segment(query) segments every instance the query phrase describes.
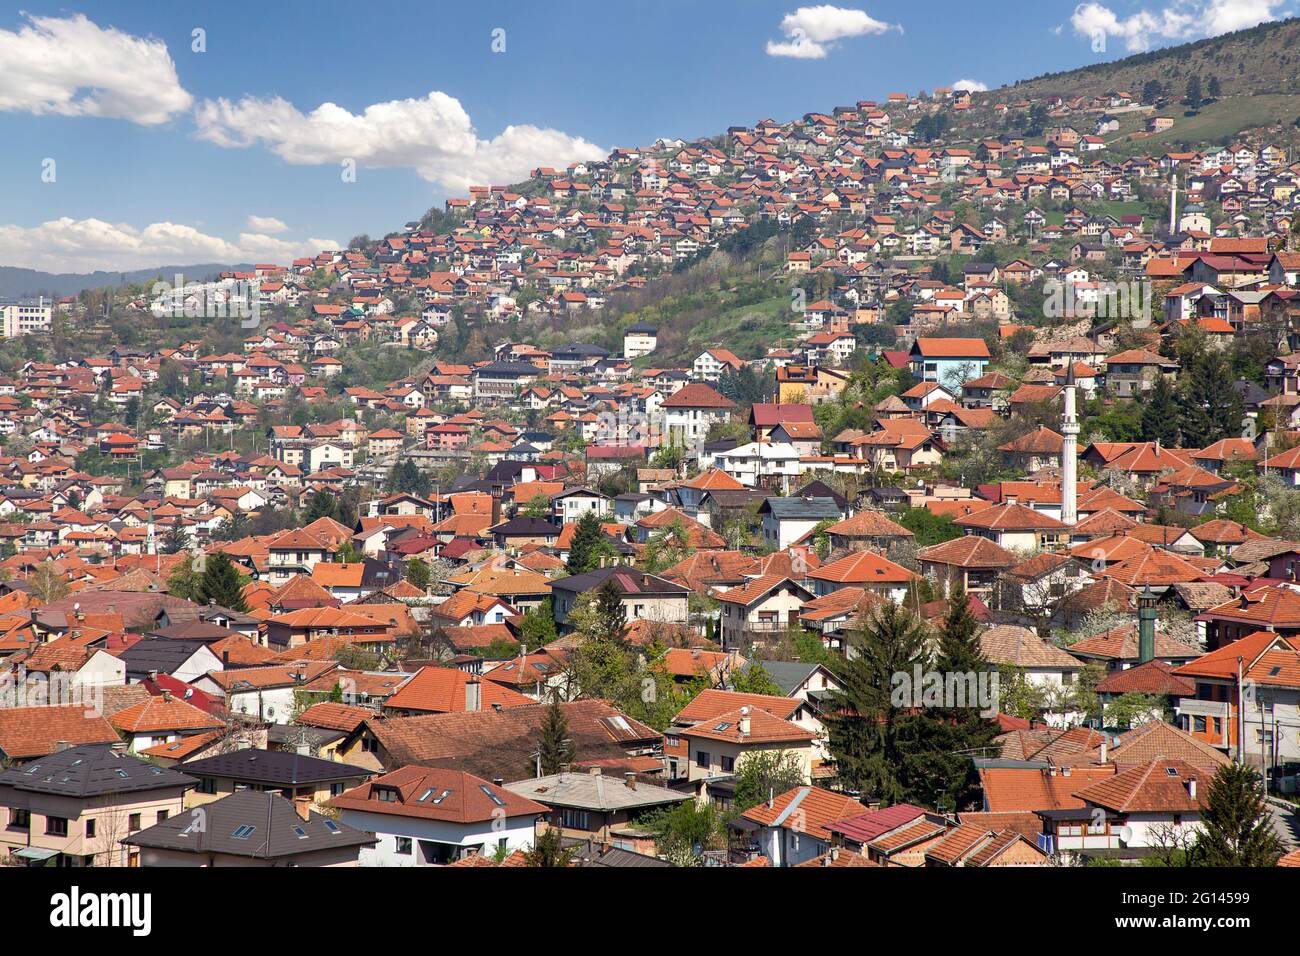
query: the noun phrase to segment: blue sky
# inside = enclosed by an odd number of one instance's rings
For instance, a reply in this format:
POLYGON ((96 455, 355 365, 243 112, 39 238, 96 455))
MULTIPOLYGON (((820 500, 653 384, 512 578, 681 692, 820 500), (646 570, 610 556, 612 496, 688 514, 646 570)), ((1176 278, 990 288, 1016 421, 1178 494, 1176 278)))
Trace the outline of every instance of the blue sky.
POLYGON ((1017 3, 875 0, 803 8, 790 0, 745 0, 436 4, 264 3, 28 3, 0 14, 0 174, 7 185, 0 203, 0 264, 52 269, 127 268, 240 257, 281 261, 320 242, 395 229, 471 181, 509 182, 538 161, 553 164, 668 135, 692 138, 765 117, 783 119, 845 103, 969 80, 990 86, 1286 15, 1277 0, 1178 0, 1017 3), (342 182, 340 162, 357 160, 356 182, 342 182), (1107 53, 1094 53, 1089 37, 1098 30, 1107 37, 1107 53), (192 52, 194 29, 205 30, 205 52, 192 52), (493 52, 493 29, 504 29, 505 52, 493 52), (53 182, 41 181, 46 159, 55 160, 53 182))

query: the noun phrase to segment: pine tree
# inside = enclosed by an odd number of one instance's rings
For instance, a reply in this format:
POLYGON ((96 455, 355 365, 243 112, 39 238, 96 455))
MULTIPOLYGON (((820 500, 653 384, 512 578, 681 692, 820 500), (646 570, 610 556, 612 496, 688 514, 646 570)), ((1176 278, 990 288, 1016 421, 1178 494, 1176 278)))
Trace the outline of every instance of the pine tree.
POLYGON ((1176 392, 1166 377, 1160 376, 1151 390, 1142 406, 1141 415, 1142 438, 1146 441, 1158 442, 1165 447, 1177 447, 1179 440, 1179 410, 1176 392))
POLYGON ((219 606, 241 612, 248 611, 242 595, 243 578, 230 556, 223 552, 218 551, 206 556, 205 565, 199 585, 199 598, 202 603, 214 603, 219 606))
POLYGON ((1184 369, 1179 381, 1180 421, 1183 441, 1189 447, 1202 448, 1220 439, 1239 436, 1245 415, 1241 394, 1234 388, 1230 365, 1221 351, 1210 346, 1190 353, 1184 348, 1184 369))
POLYGON ((1209 785, 1201 818, 1203 828, 1196 845, 1196 860, 1201 865, 1219 867, 1237 866, 1260 867, 1273 867, 1284 852, 1281 843, 1272 826, 1271 815, 1261 793, 1261 776, 1248 766, 1234 763, 1222 766, 1209 785))
POLYGON ((564 765, 572 762, 574 754, 574 745, 569 736, 569 726, 565 715, 557 699, 553 700, 546 712, 541 727, 541 739, 539 745, 539 758, 542 776, 560 773, 564 765))
POLYGON ((854 654, 841 669, 842 689, 835 694, 837 701, 827 719, 828 741, 842 784, 891 804, 907 799, 909 789, 901 740, 911 735, 910 725, 916 721, 911 709, 893 706, 894 675, 914 676, 914 665, 926 666, 926 629, 909 611, 889 601, 872 610, 863 612, 860 628, 848 637, 854 654))
POLYGON ((977 801, 981 787, 973 758, 986 754, 999 730, 993 720, 985 716, 987 707, 996 705, 980 699, 979 691, 990 687, 988 674, 993 670, 982 651, 978 627, 964 589, 958 587, 950 597, 932 670, 943 677, 945 689, 965 694, 967 700, 944 700, 942 706, 923 708, 915 720, 905 725, 902 737, 911 799, 943 809, 962 810, 977 801))
POLYGON ((405 580, 421 590, 427 592, 431 583, 432 575, 428 564, 415 556, 407 560, 404 571, 405 580))
POLYGON ((625 640, 627 623, 626 612, 621 593, 611 579, 607 579, 596 592, 595 604, 596 620, 596 633, 590 636, 620 644, 625 640))
POLYGON ((160 542, 160 550, 165 554, 176 554, 186 549, 189 543, 189 537, 179 522, 168 527, 160 542))
POLYGON ((571 576, 600 568, 601 558, 611 552, 605 539, 599 518, 593 511, 587 511, 577 522, 566 567, 571 576))

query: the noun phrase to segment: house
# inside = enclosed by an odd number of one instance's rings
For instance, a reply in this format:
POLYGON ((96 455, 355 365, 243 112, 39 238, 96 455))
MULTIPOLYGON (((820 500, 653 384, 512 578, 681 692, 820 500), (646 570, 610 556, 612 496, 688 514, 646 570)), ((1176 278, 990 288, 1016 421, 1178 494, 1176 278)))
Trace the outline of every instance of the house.
POLYGON ((714 595, 721 605, 719 621, 719 640, 724 650, 745 649, 756 643, 778 639, 790 629, 799 627, 799 615, 802 605, 813 598, 813 591, 788 577, 772 574, 749 579, 744 585, 716 591, 714 595))
POLYGON ((329 799, 361 784, 374 774, 366 768, 310 756, 293 751, 246 748, 188 761, 184 765, 186 774, 198 780, 194 790, 187 798, 187 807, 203 806, 244 790, 279 791, 295 800, 304 800, 310 805, 327 806, 329 799))
POLYGON ((545 827, 558 829, 565 838, 624 843, 636 840, 644 830, 639 821, 660 811, 690 800, 692 795, 642 780, 635 771, 626 771, 621 779, 605 776, 602 766, 592 766, 585 772, 564 772, 505 784, 504 789, 531 804, 545 805, 545 827))
POLYGON ((727 421, 736 408, 735 403, 724 397, 707 384, 697 382, 686 385, 663 401, 661 408, 664 419, 664 439, 666 444, 688 450, 697 450, 704 441, 713 425, 727 421))
POLYGON ((555 580, 552 584, 553 612, 556 623, 562 628, 569 624, 571 616, 580 595, 587 592, 596 592, 609 581, 618 592, 628 621, 648 621, 660 624, 684 624, 688 622, 688 601, 690 589, 657 576, 622 566, 609 566, 592 571, 555 580))
POLYGON ((1129 349, 1108 357, 1104 360, 1105 370, 1104 387, 1110 394, 1124 398, 1135 397, 1153 388, 1158 378, 1173 379, 1178 374, 1179 364, 1158 354, 1141 349, 1129 349))
POLYGON ((822 596, 844 588, 860 588, 867 592, 899 603, 905 598, 909 586, 918 577, 913 572, 871 551, 851 552, 807 573, 816 594, 822 596))
POLYGON ((803 539, 822 522, 836 522, 840 517, 840 508, 833 499, 826 497, 767 497, 757 511, 761 520, 762 537, 765 544, 779 551, 783 551, 803 539))
POLYGON ((289 798, 248 788, 187 812, 171 816, 122 840, 137 853, 141 867, 346 867, 357 866, 360 850, 378 842, 375 836, 311 811, 306 799, 289 798))
POLYGON ((983 339, 918 337, 908 353, 913 376, 921 382, 936 382, 948 389, 951 394, 960 390, 966 381, 981 377, 991 358, 987 345, 983 339))
POLYGON ((724 373, 732 373, 737 372, 744 366, 744 362, 727 349, 716 348, 703 351, 694 361, 692 370, 695 378, 704 382, 716 383, 724 373))
POLYGON ((424 767, 411 765, 375 778, 330 800, 328 805, 339 812, 340 823, 376 835, 377 842, 360 850, 359 866, 412 867, 444 865, 471 855, 504 855, 529 848, 535 841, 535 822, 549 812, 547 806, 512 792, 497 781, 491 782, 462 771, 424 767))
POLYGON ((743 812, 733 826, 751 841, 753 852, 761 853, 773 867, 788 867, 801 865, 830 852, 836 839, 830 827, 838 821, 858 817, 867 809, 853 798, 817 787, 801 785, 743 812))
POLYGON ((759 707, 742 706, 735 710, 713 716, 686 727, 674 727, 672 735, 685 742, 687 778, 694 784, 697 795, 702 798, 706 795, 708 782, 721 775, 734 775, 747 757, 757 753, 784 752, 806 781, 811 779, 815 733, 759 707))
POLYGON ((195 778, 130 756, 121 744, 93 744, 67 747, 23 766, 0 772, 0 816, 4 817, 0 835, 0 849, 10 862, 32 866, 138 866, 138 851, 122 843, 125 837, 184 812, 184 792, 195 784, 195 778))

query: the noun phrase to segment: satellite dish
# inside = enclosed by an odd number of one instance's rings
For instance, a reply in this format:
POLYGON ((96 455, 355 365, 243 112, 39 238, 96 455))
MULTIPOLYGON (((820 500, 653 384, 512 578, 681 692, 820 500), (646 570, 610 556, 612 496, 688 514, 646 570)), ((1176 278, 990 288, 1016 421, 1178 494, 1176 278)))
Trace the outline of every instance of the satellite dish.
POLYGON ((1127 845, 1130 843, 1133 837, 1133 831, 1131 826, 1125 825, 1119 829, 1118 834, 1121 842, 1127 845))

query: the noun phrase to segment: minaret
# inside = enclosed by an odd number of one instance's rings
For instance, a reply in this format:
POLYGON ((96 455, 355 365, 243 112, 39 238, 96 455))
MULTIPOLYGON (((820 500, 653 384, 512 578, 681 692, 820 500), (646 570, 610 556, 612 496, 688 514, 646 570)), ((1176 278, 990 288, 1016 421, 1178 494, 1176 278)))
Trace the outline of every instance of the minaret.
POLYGON ((1077 441, 1080 429, 1076 416, 1076 383, 1072 359, 1067 367, 1064 389, 1063 411, 1061 425, 1063 440, 1061 463, 1062 500, 1061 520, 1066 524, 1072 526, 1077 522, 1077 441))
POLYGON ((1177 173, 1176 171, 1171 174, 1170 187, 1170 208, 1169 233, 1172 237, 1177 231, 1177 202, 1178 188, 1177 173))

